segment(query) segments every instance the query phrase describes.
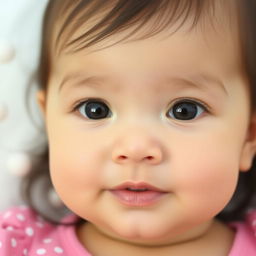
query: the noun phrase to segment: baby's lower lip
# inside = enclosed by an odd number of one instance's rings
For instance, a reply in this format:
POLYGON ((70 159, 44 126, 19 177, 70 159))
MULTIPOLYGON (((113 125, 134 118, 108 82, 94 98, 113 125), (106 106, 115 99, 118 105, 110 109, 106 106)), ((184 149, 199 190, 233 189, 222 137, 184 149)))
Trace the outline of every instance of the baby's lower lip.
POLYGON ((137 192, 139 191, 131 191, 124 189, 120 190, 113 190, 109 191, 118 199, 118 201, 127 206, 141 207, 144 206, 150 206, 154 204, 160 200, 163 196, 167 194, 166 192, 162 192, 149 190, 145 191, 137 192))

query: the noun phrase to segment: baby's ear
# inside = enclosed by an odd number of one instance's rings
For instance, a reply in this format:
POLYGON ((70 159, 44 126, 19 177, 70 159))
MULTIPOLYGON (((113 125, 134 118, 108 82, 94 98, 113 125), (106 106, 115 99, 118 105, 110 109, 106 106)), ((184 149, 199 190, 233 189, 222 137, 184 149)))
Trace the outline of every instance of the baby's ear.
POLYGON ((43 90, 39 90, 36 94, 37 102, 40 109, 44 117, 45 117, 46 109, 46 92, 43 90))
POLYGON ((240 164, 240 171, 246 172, 247 171, 251 168, 253 160, 255 156, 256 152, 256 113, 253 113, 253 115, 251 117, 250 123, 248 129, 247 137, 244 143, 241 155, 240 164))

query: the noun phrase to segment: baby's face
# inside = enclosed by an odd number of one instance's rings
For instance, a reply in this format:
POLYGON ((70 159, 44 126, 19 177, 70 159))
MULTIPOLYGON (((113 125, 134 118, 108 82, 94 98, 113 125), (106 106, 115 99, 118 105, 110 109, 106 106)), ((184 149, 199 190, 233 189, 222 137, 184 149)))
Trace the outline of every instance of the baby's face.
POLYGON ((130 241, 155 244, 195 235, 209 226, 213 217, 223 209, 230 199, 235 189, 240 169, 244 171, 248 169, 253 155, 250 149, 249 132, 249 100, 248 85, 241 68, 240 51, 234 34, 219 25, 217 32, 212 29, 194 29, 188 32, 183 29, 168 37, 166 31, 146 40, 118 44, 97 52, 91 52, 87 49, 73 54, 63 54, 54 61, 54 70, 50 80, 46 104, 43 93, 38 94, 39 101, 45 112, 46 126, 49 140, 51 177, 56 190, 66 205, 77 214, 86 219, 105 234, 130 241), (136 183, 146 183, 157 188, 161 191, 131 192, 115 188, 127 182, 136 183))

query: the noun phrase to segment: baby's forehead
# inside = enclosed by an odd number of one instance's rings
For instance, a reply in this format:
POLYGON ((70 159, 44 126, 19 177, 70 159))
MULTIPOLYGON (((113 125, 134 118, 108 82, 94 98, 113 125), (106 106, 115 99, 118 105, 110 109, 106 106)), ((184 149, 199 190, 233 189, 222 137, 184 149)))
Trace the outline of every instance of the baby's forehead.
POLYGON ((120 6, 114 1, 93 1, 87 5, 83 0, 78 5, 76 1, 71 1, 63 0, 63 4, 52 13, 56 18, 55 23, 52 40, 52 49, 55 56, 57 51, 60 55, 61 51, 75 52, 85 48, 92 48, 96 45, 96 48, 107 47, 114 43, 145 39, 161 33, 170 36, 177 31, 182 31, 187 34, 192 30, 197 30, 202 33, 211 31, 218 34, 223 34, 230 33, 234 36, 233 32, 237 33, 238 26, 233 26, 237 22, 236 7, 233 1, 213 1, 209 0, 203 1, 195 0, 197 1, 165 1, 157 0, 140 7, 136 1, 120 1, 120 6), (137 6, 137 10, 133 9, 137 6))

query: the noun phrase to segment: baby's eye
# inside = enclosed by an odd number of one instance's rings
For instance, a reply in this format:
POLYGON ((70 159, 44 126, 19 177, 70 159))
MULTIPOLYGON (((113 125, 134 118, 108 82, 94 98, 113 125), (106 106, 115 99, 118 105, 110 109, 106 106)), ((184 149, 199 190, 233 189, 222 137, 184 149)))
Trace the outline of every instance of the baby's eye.
POLYGON ((191 100, 181 100, 173 105, 167 113, 167 117, 170 117, 174 119, 181 120, 191 120, 196 118, 202 114, 203 112, 207 111, 206 107, 199 103, 191 100))
POLYGON ((110 116, 110 111, 107 105, 99 100, 88 100, 83 102, 81 102, 77 107, 76 105, 75 110, 78 110, 81 114, 86 116, 86 118, 96 120, 106 118, 110 116))

